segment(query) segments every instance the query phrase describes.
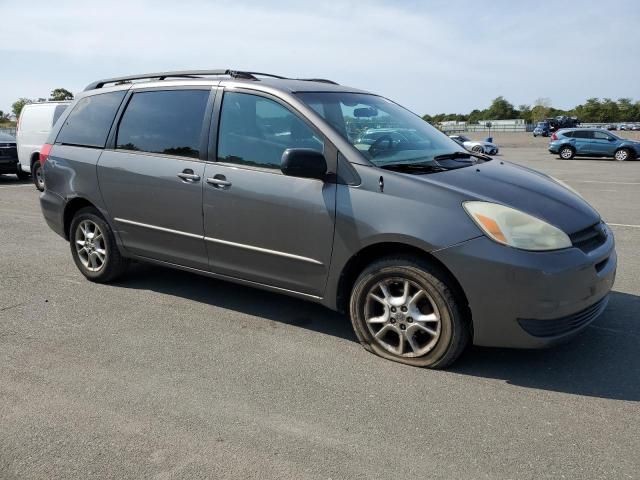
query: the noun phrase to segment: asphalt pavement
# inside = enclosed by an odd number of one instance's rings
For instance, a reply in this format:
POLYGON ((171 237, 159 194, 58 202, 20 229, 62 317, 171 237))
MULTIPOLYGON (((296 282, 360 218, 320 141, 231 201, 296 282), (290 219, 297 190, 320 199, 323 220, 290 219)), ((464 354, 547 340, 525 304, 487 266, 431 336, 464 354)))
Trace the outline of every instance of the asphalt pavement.
POLYGON ((68 244, 45 226, 34 187, 7 175, 0 180, 0 479, 91 478, 337 479, 454 478, 638 478, 640 466, 640 161, 623 163, 606 160, 559 161, 540 144, 504 148, 500 157, 552 174, 578 190, 612 226, 618 244, 619 270, 611 301, 603 316, 569 344, 538 351, 472 348, 447 372, 408 367, 378 358, 359 346, 346 318, 314 304, 187 273, 143 265, 133 266, 126 278, 109 286, 86 282, 71 260, 68 244))

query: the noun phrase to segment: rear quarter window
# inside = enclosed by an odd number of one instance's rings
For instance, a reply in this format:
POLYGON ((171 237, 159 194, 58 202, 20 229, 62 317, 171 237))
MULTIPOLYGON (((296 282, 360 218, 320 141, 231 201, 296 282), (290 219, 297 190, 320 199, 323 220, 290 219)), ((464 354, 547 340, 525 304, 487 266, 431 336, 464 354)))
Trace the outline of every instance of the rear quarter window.
POLYGON ((93 95, 83 98, 78 101, 64 123, 57 137, 56 142, 71 145, 104 148, 109 131, 117 111, 125 95, 126 90, 93 95))

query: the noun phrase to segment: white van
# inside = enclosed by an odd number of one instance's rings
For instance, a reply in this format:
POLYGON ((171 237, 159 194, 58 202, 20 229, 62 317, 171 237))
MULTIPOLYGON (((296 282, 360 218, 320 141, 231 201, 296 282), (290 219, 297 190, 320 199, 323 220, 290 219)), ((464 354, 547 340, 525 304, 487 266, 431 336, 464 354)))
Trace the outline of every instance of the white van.
POLYGON ((45 142, 53 126, 71 102, 69 101, 33 103, 24 106, 19 117, 16 135, 19 164, 22 171, 33 174, 34 183, 41 192, 44 188, 44 181, 39 162, 39 153, 42 146, 45 142))

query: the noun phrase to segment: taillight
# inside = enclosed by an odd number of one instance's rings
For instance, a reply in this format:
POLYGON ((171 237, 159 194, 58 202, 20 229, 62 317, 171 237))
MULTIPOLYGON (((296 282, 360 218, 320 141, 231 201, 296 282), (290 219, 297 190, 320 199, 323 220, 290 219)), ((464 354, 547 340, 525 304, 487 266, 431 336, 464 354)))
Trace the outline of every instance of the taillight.
POLYGON ((41 167, 44 166, 44 165, 47 160, 49 155, 52 148, 52 144, 46 144, 45 142, 41 148, 39 155, 39 160, 41 167))
POLYGON ((556 134, 557 133, 553 133, 551 136, 551 140, 558 140, 558 138, 556 134))

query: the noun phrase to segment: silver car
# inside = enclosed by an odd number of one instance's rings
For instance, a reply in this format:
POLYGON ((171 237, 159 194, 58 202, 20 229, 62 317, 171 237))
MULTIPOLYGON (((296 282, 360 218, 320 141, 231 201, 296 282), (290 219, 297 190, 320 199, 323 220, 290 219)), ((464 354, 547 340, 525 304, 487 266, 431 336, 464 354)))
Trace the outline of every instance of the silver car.
POLYGON ((347 313, 363 347, 385 358, 416 366, 442 368, 452 363, 469 344, 510 347, 541 347, 562 341, 582 330, 605 309, 617 268, 613 234, 592 207, 558 181, 535 171, 468 151, 412 113, 380 96, 325 80, 303 80, 232 70, 166 72, 108 79, 92 83, 63 114, 40 153, 46 189, 39 199, 48 226, 69 242, 72 257, 80 272, 92 282, 110 282, 124 273, 130 260, 144 261, 295 296, 347 313))
POLYGON ((482 153, 489 155, 497 155, 499 151, 498 145, 488 141, 476 141, 472 140, 465 136, 461 135, 450 135, 450 138, 462 145, 468 150, 473 152, 482 153))

